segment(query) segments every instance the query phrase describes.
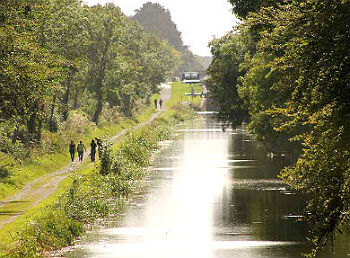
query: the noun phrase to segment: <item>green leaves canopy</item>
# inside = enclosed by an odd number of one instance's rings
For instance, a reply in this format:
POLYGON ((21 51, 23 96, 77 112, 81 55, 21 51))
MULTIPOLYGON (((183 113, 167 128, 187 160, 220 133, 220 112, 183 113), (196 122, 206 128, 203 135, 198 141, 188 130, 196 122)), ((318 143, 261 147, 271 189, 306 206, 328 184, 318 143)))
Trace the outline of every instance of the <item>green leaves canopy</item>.
POLYGON ((247 108, 250 116, 249 128, 259 140, 264 141, 272 152, 284 151, 289 141, 300 144, 295 146, 293 151, 299 154, 296 163, 282 171, 281 177, 292 186, 305 192, 309 198, 306 209, 307 220, 312 224, 310 235, 315 245, 314 254, 330 240, 338 230, 349 223, 349 152, 350 146, 349 115, 350 88, 349 53, 350 32, 349 17, 349 1, 309 0, 272 2, 268 1, 253 1, 254 5, 246 6, 247 1, 231 0, 239 16, 245 18, 243 24, 239 26, 238 30, 221 39, 212 41, 213 61, 208 71, 212 71, 210 81, 216 81, 215 87, 211 87, 212 95, 218 97, 216 102, 220 104, 221 117, 236 124, 237 120, 235 113, 241 108, 247 108), (231 45, 237 46, 239 41, 243 47, 226 48, 231 45), (230 104, 243 102, 242 106, 230 104), (227 70, 229 63, 234 64, 227 70))
POLYGON ((104 108, 115 105, 121 113, 131 115, 136 100, 146 102, 149 97, 158 90, 158 85, 175 71, 179 63, 179 54, 166 43, 155 36, 148 34, 135 22, 130 20, 114 4, 100 5, 90 7, 84 6, 80 0, 33 0, 27 1, 21 0, 13 1, 5 0, 0 3, 0 116, 0 125, 7 125, 2 127, 3 137, 10 137, 14 142, 19 139, 24 142, 40 139, 42 129, 48 128, 53 132, 54 124, 66 119, 71 109, 81 108, 97 123, 104 108), (8 124, 13 124, 13 128, 8 128, 8 124))

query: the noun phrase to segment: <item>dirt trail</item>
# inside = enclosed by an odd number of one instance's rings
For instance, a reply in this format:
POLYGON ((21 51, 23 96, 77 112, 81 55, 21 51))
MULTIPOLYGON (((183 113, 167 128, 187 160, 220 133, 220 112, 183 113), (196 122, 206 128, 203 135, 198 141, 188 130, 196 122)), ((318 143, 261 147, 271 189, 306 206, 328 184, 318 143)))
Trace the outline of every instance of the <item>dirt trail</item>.
MULTIPOLYGON (((15 194, 1 201, 0 202, 0 229, 6 224, 13 222, 15 219, 29 209, 43 201, 56 191, 60 182, 81 166, 81 162, 74 161, 64 168, 58 171, 47 174, 34 180, 27 184, 19 191, 15 194)), ((163 106, 161 111, 158 106, 157 112, 153 114, 151 118, 145 122, 136 125, 131 128, 122 131, 116 135, 110 138, 110 142, 115 142, 120 137, 124 135, 128 132, 149 124, 163 111, 167 110, 165 103, 171 98, 171 88, 169 84, 162 84, 161 87, 160 97, 163 101, 163 106)), ((90 149, 88 149, 84 154, 84 160, 89 157, 90 149)))

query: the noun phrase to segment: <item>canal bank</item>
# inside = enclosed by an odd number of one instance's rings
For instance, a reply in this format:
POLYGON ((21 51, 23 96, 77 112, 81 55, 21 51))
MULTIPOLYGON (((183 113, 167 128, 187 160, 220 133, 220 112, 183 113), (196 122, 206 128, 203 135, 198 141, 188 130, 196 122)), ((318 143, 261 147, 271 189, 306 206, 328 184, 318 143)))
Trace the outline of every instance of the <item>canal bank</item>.
MULTIPOLYGON (((177 141, 168 145, 158 156, 157 165, 150 173, 147 186, 126 206, 124 211, 118 215, 119 220, 114 220, 106 226, 99 227, 88 234, 74 247, 74 251, 66 253, 66 257, 148 257, 153 258, 180 257, 292 257, 305 257, 301 255, 310 251, 310 245, 306 242, 307 226, 300 221, 305 203, 304 197, 299 193, 291 190, 277 178, 278 171, 289 162, 287 157, 268 157, 262 146, 253 141, 244 128, 222 131, 220 124, 205 116, 192 121, 184 128, 179 130, 180 136, 177 141)), ((328 249, 317 257, 348 257, 348 234, 335 243, 335 254, 328 249)))

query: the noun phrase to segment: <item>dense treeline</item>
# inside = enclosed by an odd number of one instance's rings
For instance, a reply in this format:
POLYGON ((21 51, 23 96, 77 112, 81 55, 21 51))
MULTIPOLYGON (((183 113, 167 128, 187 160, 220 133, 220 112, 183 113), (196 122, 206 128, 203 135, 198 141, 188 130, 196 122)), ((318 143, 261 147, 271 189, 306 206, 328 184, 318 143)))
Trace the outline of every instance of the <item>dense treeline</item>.
POLYGON ((136 10, 136 12, 132 19, 137 21, 149 32, 159 36, 160 38, 165 40, 181 54, 181 64, 176 72, 180 76, 182 72, 191 71, 203 71, 205 68, 200 59, 193 54, 189 49, 188 46, 185 46, 181 37, 181 32, 177 28, 176 24, 172 20, 170 11, 166 9, 158 3, 146 2, 140 9, 136 10))
POLYGON ((350 75, 349 66, 350 33, 349 14, 349 0, 320 0, 276 1, 254 0, 247 1, 231 0, 235 14, 242 19, 242 24, 222 38, 213 40, 211 44, 213 60, 208 70, 210 77, 207 83, 213 100, 220 111, 219 118, 235 126, 247 120, 249 130, 273 152, 282 152, 291 147, 297 156, 296 162, 282 171, 281 176, 285 182, 307 194, 308 201, 305 213, 306 219, 310 224, 310 236, 315 246, 313 255, 349 223, 349 164, 350 133, 349 128, 350 75))
POLYGON ((78 110, 96 124, 100 122, 103 112, 109 114, 131 116, 136 107, 147 101, 152 94, 158 92, 157 86, 175 71, 180 61, 180 54, 164 41, 153 35, 146 33, 138 23, 127 18, 116 5, 109 4, 90 7, 83 5, 80 0, 2 0, 0 5, 0 105, 1 151, 6 152, 11 144, 37 142, 41 140, 43 130, 58 131, 58 125, 68 119, 72 110, 78 110))

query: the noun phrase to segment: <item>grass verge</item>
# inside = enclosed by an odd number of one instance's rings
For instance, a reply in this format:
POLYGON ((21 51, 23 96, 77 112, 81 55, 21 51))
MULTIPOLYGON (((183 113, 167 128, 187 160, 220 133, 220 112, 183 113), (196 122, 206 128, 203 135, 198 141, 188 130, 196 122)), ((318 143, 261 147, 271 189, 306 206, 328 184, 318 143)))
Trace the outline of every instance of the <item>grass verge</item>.
POLYGON ((196 93, 197 92, 201 92, 201 86, 199 85, 193 85, 185 84, 181 82, 176 82, 172 83, 172 96, 171 100, 166 103, 167 107, 170 108, 179 103, 180 102, 188 102, 189 100, 194 104, 199 104, 201 100, 202 99, 198 96, 193 98, 188 96, 185 96, 185 93, 191 93, 191 88, 193 87, 196 93))
MULTIPOLYGON (((67 147, 50 154, 42 155, 36 155, 20 164, 13 158, 0 152, 0 173, 2 169, 8 175, 2 179, 0 175, 0 201, 22 189, 24 185, 32 180, 42 176, 65 168, 69 164, 70 160, 68 149, 70 138, 65 139, 67 147)), ((77 136, 75 135, 73 138, 81 139, 87 147, 90 140, 96 137, 106 139, 121 132, 122 130, 130 128, 138 122, 142 122, 146 121, 151 117, 155 110, 151 102, 143 111, 137 114, 134 114, 134 118, 124 118, 117 124, 105 124, 97 126, 93 126, 89 125, 82 129, 83 132, 77 136)), ((47 132, 46 137, 56 138, 59 133, 53 134, 47 132)), ((151 99, 152 100, 157 97, 159 97, 159 94, 155 94, 151 99)), ((68 133, 67 136, 71 134, 68 133)))

